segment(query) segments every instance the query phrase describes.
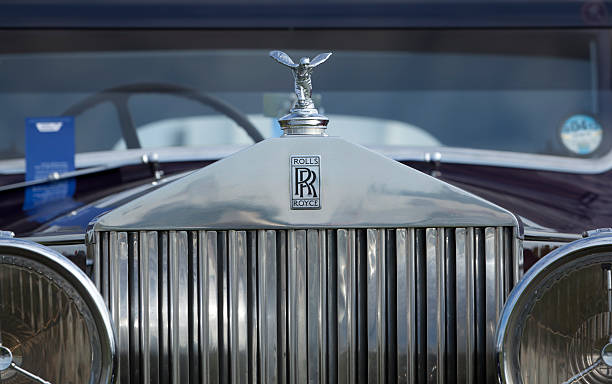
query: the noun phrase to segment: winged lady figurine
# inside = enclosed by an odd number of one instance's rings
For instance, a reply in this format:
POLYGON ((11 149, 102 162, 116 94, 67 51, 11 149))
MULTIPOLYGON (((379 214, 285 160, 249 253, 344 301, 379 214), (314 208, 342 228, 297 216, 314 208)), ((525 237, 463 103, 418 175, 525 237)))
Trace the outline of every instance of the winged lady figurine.
POLYGON ((324 53, 317 55, 311 62, 308 57, 304 57, 299 60, 299 64, 295 64, 291 58, 285 53, 281 51, 271 51, 270 56, 278 62, 288 67, 292 70, 295 82, 295 92, 297 96, 296 108, 303 109, 315 108, 311 98, 312 90, 311 74, 312 74, 314 68, 327 60, 333 53, 324 53))

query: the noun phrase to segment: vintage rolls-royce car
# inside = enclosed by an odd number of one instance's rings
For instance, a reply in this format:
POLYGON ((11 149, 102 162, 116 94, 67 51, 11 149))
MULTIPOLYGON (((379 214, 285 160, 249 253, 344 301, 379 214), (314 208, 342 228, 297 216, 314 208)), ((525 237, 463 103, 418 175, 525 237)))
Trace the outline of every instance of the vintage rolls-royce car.
POLYGON ((612 382, 612 229, 612 160, 612 39, 608 2, 498 1, 483 3, 334 1, 316 4, 299 1, 211 2, 132 1, 79 3, 61 0, 36 3, 0 1, 0 383, 531 383, 612 382))

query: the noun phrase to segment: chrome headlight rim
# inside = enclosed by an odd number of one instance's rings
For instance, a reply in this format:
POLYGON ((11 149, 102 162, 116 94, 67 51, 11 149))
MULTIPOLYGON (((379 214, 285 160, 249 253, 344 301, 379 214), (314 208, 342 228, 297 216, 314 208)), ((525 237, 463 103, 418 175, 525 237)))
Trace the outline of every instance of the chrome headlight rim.
POLYGON ((610 263, 612 256, 612 233, 603 233, 575 241, 553 251, 534 264, 511 292, 500 316, 497 328, 496 339, 496 355, 498 375, 501 383, 520 383, 520 364, 517 351, 520 346, 525 319, 531 312, 536 302, 532 297, 541 297, 551 286, 571 272, 575 271, 577 266, 581 268, 604 262, 610 263))
POLYGON ((5 261, 21 259, 23 261, 16 263, 5 262, 1 264, 12 264, 18 266, 28 266, 28 261, 32 262, 30 266, 40 265, 58 275, 68 283, 71 287, 61 287, 74 290, 91 315, 95 326, 96 336, 100 346, 100 355, 95 357, 100 359, 99 384, 109 384, 113 382, 116 364, 116 343, 110 315, 101 296, 93 283, 81 269, 65 257, 51 249, 35 243, 18 239, 0 239, 0 257, 5 261))

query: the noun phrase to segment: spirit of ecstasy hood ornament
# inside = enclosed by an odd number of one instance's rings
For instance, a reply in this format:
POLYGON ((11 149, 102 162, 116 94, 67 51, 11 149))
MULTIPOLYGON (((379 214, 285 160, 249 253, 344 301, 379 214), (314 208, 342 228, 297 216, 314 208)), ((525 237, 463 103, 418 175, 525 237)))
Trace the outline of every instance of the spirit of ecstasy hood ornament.
POLYGON ((270 56, 280 63, 288 67, 292 70, 295 82, 295 90, 297 97, 297 101, 291 110, 289 114, 279 119, 279 122, 286 135, 326 135, 325 130, 329 120, 328 118, 319 114, 311 98, 312 90, 312 86, 311 75, 315 67, 323 63, 330 57, 332 53, 323 53, 318 55, 311 61, 308 57, 304 57, 299 60, 299 64, 294 63, 292 59, 286 54, 280 51, 271 51, 270 56))

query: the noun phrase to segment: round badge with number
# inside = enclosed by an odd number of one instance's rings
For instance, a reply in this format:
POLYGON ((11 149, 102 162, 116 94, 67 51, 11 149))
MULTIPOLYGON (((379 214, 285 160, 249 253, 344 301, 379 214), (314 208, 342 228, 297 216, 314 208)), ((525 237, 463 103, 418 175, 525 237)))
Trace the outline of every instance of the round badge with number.
POLYGON ((560 134, 562 142, 567 149, 573 153, 579 155, 590 155, 598 149, 602 141, 603 130, 600 124, 591 116, 580 114, 569 117, 562 125, 560 134))

